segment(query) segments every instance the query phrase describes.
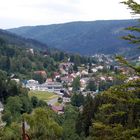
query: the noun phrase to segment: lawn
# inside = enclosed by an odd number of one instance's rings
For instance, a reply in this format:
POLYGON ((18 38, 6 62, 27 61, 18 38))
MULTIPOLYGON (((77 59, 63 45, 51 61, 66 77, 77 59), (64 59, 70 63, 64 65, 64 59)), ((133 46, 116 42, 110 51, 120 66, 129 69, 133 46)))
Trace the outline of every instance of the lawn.
POLYGON ((46 101, 50 100, 59 96, 57 95, 56 94, 44 91, 30 91, 29 93, 29 97, 36 96, 38 99, 46 101))

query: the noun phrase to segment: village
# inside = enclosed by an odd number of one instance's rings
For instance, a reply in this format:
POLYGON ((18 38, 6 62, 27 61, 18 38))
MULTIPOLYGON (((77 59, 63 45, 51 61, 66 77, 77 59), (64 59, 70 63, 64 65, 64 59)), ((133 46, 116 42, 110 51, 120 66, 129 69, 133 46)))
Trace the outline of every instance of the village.
MULTIPOLYGON (((51 105, 53 110, 57 112, 61 112, 62 113, 63 108, 66 104, 70 102, 71 95, 75 92, 73 88, 73 84, 75 79, 78 77, 80 84, 79 88, 76 92, 85 96, 89 93, 94 97, 94 96, 102 91, 106 90, 108 88, 113 85, 119 84, 121 83, 139 79, 139 78, 140 77, 130 74, 134 72, 129 68, 119 65, 115 61, 112 57, 103 54, 101 55, 97 55, 91 56, 96 59, 96 63, 92 63, 87 65, 82 64, 82 65, 75 68, 75 64, 69 61, 65 62, 61 62, 59 65, 59 71, 53 73, 53 77, 47 77, 47 72, 43 70, 39 71, 34 71, 35 75, 43 77, 45 79, 44 82, 40 83, 40 82, 34 79, 32 79, 21 81, 19 79, 13 78, 11 79, 18 83, 22 83, 23 87, 27 88, 30 91, 41 91, 49 93, 53 93, 57 95, 58 95, 56 99, 52 99, 52 101, 48 101, 48 105, 51 105), (60 98, 62 99, 62 103, 56 106, 55 104, 60 98), (120 72, 121 76, 119 78, 118 75, 120 72), (126 74, 128 78, 126 80, 125 76, 126 74)), ((140 60, 140 58, 138 58, 138 63, 140 60)))

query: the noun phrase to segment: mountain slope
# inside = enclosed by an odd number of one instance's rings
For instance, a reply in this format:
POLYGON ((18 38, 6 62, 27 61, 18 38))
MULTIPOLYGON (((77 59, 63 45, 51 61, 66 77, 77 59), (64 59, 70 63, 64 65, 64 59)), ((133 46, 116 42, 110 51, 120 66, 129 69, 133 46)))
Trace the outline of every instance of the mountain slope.
POLYGON ((47 50, 48 48, 49 47, 45 44, 38 41, 32 39, 28 39, 12 33, 4 30, 0 29, 0 39, 2 39, 6 42, 5 43, 9 45, 9 44, 12 45, 23 47, 32 48, 47 50))
POLYGON ((54 47, 60 49, 71 52, 75 52, 83 54, 90 55, 97 53, 104 53, 109 54, 122 52, 126 52, 126 50, 131 50, 128 46, 128 42, 125 41, 120 39, 123 35, 127 34, 128 32, 124 31, 124 28, 130 26, 134 25, 138 22, 135 20, 112 20, 108 21, 101 21, 81 22, 74 22, 62 24, 47 25, 39 26, 30 26, 11 29, 7 30, 9 31, 27 38, 35 39, 43 43, 47 43, 50 47, 54 47))

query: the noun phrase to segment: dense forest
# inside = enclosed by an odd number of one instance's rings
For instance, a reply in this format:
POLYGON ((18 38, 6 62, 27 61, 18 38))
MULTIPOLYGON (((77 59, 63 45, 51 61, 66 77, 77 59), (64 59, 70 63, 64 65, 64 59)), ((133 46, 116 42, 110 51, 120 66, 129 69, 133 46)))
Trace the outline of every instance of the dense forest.
MULTIPOLYGON (((47 76, 50 77, 54 76, 53 75, 53 72, 58 71, 58 64, 63 61, 63 62, 67 62, 68 60, 71 62, 75 63, 76 66, 79 66, 81 64, 86 64, 92 61, 94 61, 92 58, 88 57, 84 57, 77 54, 70 54, 55 50, 41 50, 25 47, 27 46, 19 46, 19 45, 16 40, 16 43, 14 45, 10 43, 4 38, 0 38, 0 69, 4 71, 8 72, 8 74, 15 74, 15 77, 22 79, 29 79, 33 78, 33 75, 34 71, 44 70, 47 72, 47 76)), ((11 37, 10 35, 9 39, 11 37)))
POLYGON ((124 53, 128 55, 132 54, 130 52, 134 51, 132 55, 138 55, 140 53, 134 47, 132 48, 130 47, 131 45, 123 40, 120 40, 121 36, 123 36, 131 32, 129 31, 124 31, 124 28, 129 26, 133 26, 137 24, 137 20, 102 20, 100 21, 93 21, 77 22, 73 22, 61 24, 48 25, 23 27, 7 30, 9 31, 18 35, 19 35, 33 39, 35 39, 39 41, 47 44, 52 48, 54 47, 68 52, 79 53, 83 55, 91 55, 99 53, 108 54, 112 54, 119 53, 123 54, 124 53))

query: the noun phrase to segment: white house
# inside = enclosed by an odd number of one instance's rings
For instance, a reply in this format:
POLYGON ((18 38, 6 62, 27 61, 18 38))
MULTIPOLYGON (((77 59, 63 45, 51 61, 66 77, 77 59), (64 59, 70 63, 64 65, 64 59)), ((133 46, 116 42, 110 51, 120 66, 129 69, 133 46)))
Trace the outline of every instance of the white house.
POLYGON ((84 70, 80 73, 83 75, 88 75, 88 72, 84 70))
POLYGON ((20 83, 20 79, 12 78, 11 80, 16 82, 17 84, 20 83))
POLYGON ((27 83, 28 84, 38 84, 38 81, 31 79, 32 80, 28 80, 27 83))
POLYGON ((106 78, 102 76, 99 78, 103 81, 106 81, 106 78))
POLYGON ((101 70, 103 69, 103 66, 99 65, 101 66, 96 67, 96 69, 101 70))
POLYGON ((96 73, 98 70, 95 68, 93 68, 92 71, 94 73, 96 73))

